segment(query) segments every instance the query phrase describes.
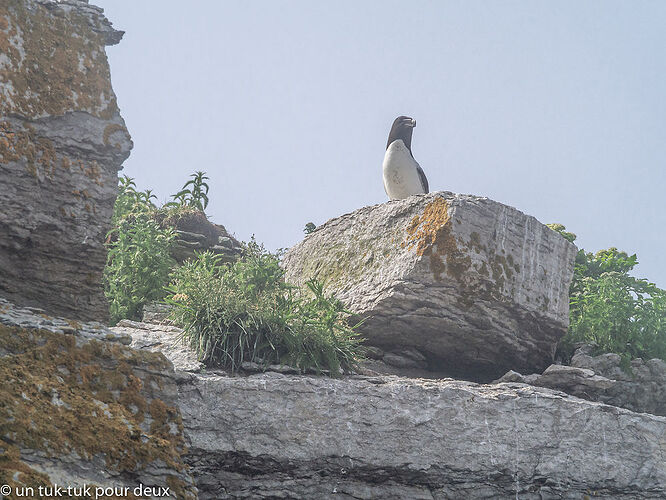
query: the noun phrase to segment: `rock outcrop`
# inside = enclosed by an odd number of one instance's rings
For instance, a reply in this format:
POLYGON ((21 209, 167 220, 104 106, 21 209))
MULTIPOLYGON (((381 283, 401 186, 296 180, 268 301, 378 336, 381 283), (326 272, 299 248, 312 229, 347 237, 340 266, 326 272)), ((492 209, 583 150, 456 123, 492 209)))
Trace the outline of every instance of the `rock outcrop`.
POLYGON ((287 252, 284 261, 288 280, 297 283, 316 277, 352 311, 365 320, 360 329, 371 344, 393 352, 407 347, 417 349, 427 358, 431 367, 474 380, 493 380, 508 370, 541 371, 551 363, 557 342, 565 334, 568 324, 568 291, 576 248, 556 232, 517 210, 485 198, 439 192, 364 208, 329 221, 287 252))
POLYGON ((18 304, 41 307, 51 313, 74 318, 103 320, 108 317, 108 307, 102 289, 101 280, 106 258, 104 242, 117 192, 117 173, 133 146, 124 122, 119 113, 111 83, 104 45, 119 43, 122 33, 114 30, 99 8, 80 0, 6 0, 0 3, 0 186, 0 295, 18 304))
MULTIPOLYGON (((391 376, 354 376, 336 380, 318 376, 289 375, 275 371, 257 375, 230 377, 223 372, 181 373, 179 400, 189 452, 186 458, 202 499, 249 498, 424 498, 509 498, 532 499, 580 498, 657 499, 666 495, 666 418, 633 412, 573 397, 553 390, 506 382, 493 386, 453 380, 410 379, 391 376)), ((180 364, 184 356, 171 341, 150 340, 151 336, 172 335, 171 328, 141 323, 127 323, 113 331, 132 335, 135 346, 163 352, 180 364)))
POLYGON ((515 372, 509 372, 496 382, 516 382, 555 389, 582 398, 636 411, 666 416, 666 362, 659 359, 643 360, 639 358, 632 361, 629 367, 622 369, 620 356, 613 353, 591 356, 590 346, 584 346, 576 352, 571 361, 571 366, 552 364, 541 374, 533 374, 525 376, 515 372))
POLYGON ((163 353, 173 364, 175 370, 186 372, 201 372, 205 366, 198 359, 196 355, 183 341, 183 331, 179 328, 168 325, 162 325, 126 320, 121 320, 112 330, 118 334, 132 339, 130 346, 135 349, 163 353))
POLYGON ((368 499, 499 498, 541 499, 598 497, 620 499, 663 498, 666 493, 666 418, 640 414, 575 398, 545 389, 503 384, 492 386, 450 380, 432 381, 383 377, 334 380, 325 378, 268 373, 244 378, 192 374, 180 387, 180 404, 189 447, 188 457, 201 499, 247 498, 360 498, 368 499))
MULTIPOLYGON (((62 495, 68 498, 95 498, 96 488, 117 488, 113 491, 133 492, 142 486, 161 493, 167 488, 170 495, 156 497, 186 499, 196 499, 196 489, 183 458, 185 447, 181 416, 178 407, 177 377, 171 364, 162 354, 136 351, 126 346, 132 338, 114 332, 97 323, 85 323, 49 316, 39 309, 17 307, 0 298, 0 483, 11 487, 16 496, 3 492, 6 498, 54 498, 58 495, 38 494, 38 487, 91 487, 91 495, 62 495), (34 495, 18 495, 22 488, 34 488, 34 495)), ((138 498, 142 495, 117 494, 99 494, 98 498, 138 498)))
POLYGON ((242 252, 242 244, 228 232, 224 226, 210 222, 205 213, 197 210, 178 212, 174 215, 167 215, 157 212, 156 219, 162 227, 175 229, 176 236, 171 253, 177 262, 181 263, 196 256, 197 253, 208 251, 219 257, 221 262, 230 262, 236 259, 242 252))

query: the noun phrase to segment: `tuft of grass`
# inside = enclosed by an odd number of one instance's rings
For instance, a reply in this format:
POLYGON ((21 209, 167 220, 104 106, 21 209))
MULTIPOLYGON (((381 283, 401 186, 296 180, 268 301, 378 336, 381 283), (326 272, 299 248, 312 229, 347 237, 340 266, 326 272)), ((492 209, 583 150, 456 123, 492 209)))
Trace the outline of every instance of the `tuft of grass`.
POLYGON ((280 363, 296 367, 304 371, 310 369, 335 376, 353 368, 360 357, 361 341, 357 332, 347 322, 350 315, 339 300, 325 294, 322 284, 315 281, 308 282, 306 291, 285 283, 284 272, 279 264, 279 255, 269 253, 253 241, 248 244, 243 258, 233 263, 222 265, 212 253, 206 252, 187 262, 173 273, 167 301, 174 305, 173 319, 184 329, 184 336, 197 351, 200 359, 209 366, 218 366, 237 371, 245 360, 265 365, 280 363))

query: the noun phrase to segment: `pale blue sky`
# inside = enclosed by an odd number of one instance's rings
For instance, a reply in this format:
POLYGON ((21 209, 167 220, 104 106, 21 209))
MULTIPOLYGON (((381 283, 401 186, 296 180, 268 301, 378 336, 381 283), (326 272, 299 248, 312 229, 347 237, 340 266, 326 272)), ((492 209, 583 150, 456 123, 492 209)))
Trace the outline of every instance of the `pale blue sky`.
POLYGON ((639 255, 637 274, 666 288, 666 271, 662 254, 666 244, 666 1, 496 1, 492 2, 376 1, 244 1, 90 0, 105 9, 114 26, 127 32, 120 45, 108 48, 114 89, 135 145, 122 173, 135 178, 140 189, 152 188, 163 202, 180 188, 194 170, 206 170, 211 178, 209 216, 245 241, 253 234, 270 248, 288 247, 299 241, 308 220, 317 224, 360 207, 386 201, 380 168, 392 119, 404 113, 417 119, 412 151, 428 176, 431 189, 486 196, 515 207, 545 222, 561 222, 578 235, 577 244, 591 251, 614 246, 639 255))

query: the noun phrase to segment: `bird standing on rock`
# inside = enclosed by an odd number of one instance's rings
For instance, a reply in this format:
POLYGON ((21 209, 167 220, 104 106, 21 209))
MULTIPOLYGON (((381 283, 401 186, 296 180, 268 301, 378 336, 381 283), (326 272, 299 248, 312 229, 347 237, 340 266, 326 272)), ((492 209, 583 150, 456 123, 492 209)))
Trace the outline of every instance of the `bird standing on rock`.
POLYGON ((393 123, 389 136, 383 164, 383 176, 385 191, 391 200, 402 199, 415 194, 429 193, 428 181, 422 169, 413 156, 411 149, 411 142, 413 130, 416 126, 416 120, 406 116, 399 116, 393 123))

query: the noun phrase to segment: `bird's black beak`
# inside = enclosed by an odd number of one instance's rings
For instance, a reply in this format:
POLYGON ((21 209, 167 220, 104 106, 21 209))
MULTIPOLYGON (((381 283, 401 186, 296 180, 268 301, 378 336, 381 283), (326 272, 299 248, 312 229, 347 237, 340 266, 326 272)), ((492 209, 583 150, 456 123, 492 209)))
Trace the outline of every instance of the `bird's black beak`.
POLYGON ((413 119, 412 118, 411 123, 412 128, 415 128, 416 126, 416 121, 417 120, 413 119))

